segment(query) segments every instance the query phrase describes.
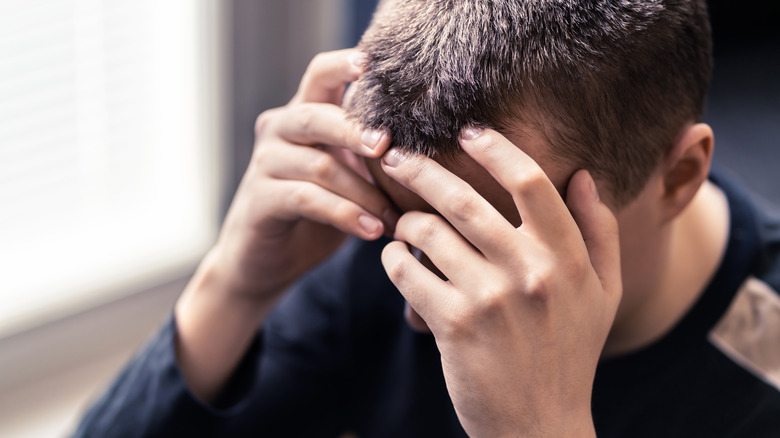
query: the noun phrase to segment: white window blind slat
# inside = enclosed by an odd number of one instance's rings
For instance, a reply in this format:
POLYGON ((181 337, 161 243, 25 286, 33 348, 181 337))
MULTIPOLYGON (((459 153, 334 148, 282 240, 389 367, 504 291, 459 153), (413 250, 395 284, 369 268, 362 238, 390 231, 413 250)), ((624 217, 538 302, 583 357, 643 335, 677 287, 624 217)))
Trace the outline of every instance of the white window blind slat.
POLYGON ((216 234, 218 163, 210 140, 218 121, 203 115, 212 106, 208 70, 214 61, 203 41, 205 31, 216 28, 207 14, 207 0, 138 0, 131 2, 116 0, 0 0, 0 273, 0 337, 47 318, 110 299, 115 294, 155 280, 165 272, 180 271, 197 260, 216 234))

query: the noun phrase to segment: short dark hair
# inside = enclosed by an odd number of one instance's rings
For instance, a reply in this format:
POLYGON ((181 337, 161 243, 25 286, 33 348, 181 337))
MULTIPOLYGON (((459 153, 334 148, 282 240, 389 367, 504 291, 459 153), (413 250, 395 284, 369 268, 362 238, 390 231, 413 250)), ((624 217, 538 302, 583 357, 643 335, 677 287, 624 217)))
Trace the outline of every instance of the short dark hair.
POLYGON ((428 155, 452 156, 458 150, 457 135, 464 126, 473 124, 508 130, 519 121, 541 133, 550 145, 551 156, 591 172, 611 186, 613 198, 621 206, 635 198, 685 124, 701 119, 711 70, 711 38, 705 0, 394 0, 380 7, 359 45, 368 56, 365 74, 357 82, 347 111, 366 126, 390 130, 393 146, 428 155))

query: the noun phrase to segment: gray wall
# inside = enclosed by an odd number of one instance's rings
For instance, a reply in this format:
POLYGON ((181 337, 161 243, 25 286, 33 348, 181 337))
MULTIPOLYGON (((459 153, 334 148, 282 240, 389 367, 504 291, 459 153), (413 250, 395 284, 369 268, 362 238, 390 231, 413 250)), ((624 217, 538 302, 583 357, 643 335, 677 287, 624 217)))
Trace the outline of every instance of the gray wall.
POLYGON ((228 181, 225 188, 224 205, 226 209, 251 156, 253 141, 253 127, 256 117, 264 110, 285 104, 294 94, 299 80, 311 58, 318 52, 346 47, 349 36, 348 28, 351 18, 350 8, 345 7, 346 0, 231 0, 231 8, 229 29, 230 67, 226 76, 228 90, 227 139, 230 152, 227 167, 228 181))

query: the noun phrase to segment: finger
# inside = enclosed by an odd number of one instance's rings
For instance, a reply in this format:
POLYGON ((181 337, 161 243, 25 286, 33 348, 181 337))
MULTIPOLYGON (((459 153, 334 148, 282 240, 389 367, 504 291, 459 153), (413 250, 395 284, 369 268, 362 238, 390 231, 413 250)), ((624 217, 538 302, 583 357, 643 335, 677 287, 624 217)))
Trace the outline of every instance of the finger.
POLYGON ((373 184, 375 183, 372 175, 363 157, 358 155, 347 149, 336 147, 324 146, 317 148, 335 157, 340 162, 344 164, 367 181, 371 182, 373 184))
POLYGON ((366 56, 356 49, 341 50, 321 53, 315 56, 306 69, 296 94, 291 102, 323 102, 337 105, 341 104, 345 88, 348 83, 356 80, 362 72, 366 56))
POLYGON ((438 277, 419 262, 410 252, 406 244, 399 241, 394 241, 385 246, 381 256, 383 265, 390 279, 411 306, 435 333, 437 321, 441 321, 443 315, 452 315, 452 309, 456 308, 457 302, 460 299, 455 288, 438 277))
POLYGON ((621 273, 619 235, 617 220, 608 207, 600 201, 597 189, 590 174, 587 170, 580 170, 574 174, 569 183, 567 191, 567 203, 578 226, 588 251, 591 262, 606 291, 619 299, 622 288, 621 273))
POLYGON ((267 128, 281 137, 290 142, 303 145, 326 145, 348 149, 360 155, 371 157, 378 157, 382 155, 390 144, 390 138, 384 131, 370 130, 362 130, 358 124, 348 119, 345 112, 341 108, 331 104, 315 103, 306 103, 295 105, 289 105, 279 110, 267 128))
POLYGON ((278 219, 292 221, 305 218, 335 227, 346 233, 368 240, 376 239, 382 235, 384 228, 382 222, 372 214, 355 203, 331 192, 315 184, 302 181, 293 181, 277 180, 283 187, 277 191, 281 197, 278 201, 281 207, 276 210, 278 219))
POLYGON ((485 258, 441 217, 433 214, 412 211, 404 214, 397 223, 394 238, 406 242, 422 251, 442 274, 457 288, 461 290, 473 290, 487 268, 485 258))
POLYGON ((313 183, 322 187, 332 193, 355 203, 363 208, 374 216, 381 219, 388 230, 394 229, 398 216, 387 197, 377 188, 336 158, 321 150, 283 144, 274 147, 273 151, 265 154, 258 152, 259 160, 269 176, 279 179, 305 181, 313 183))
POLYGON ((489 203, 468 184, 431 159, 421 155, 407 154, 392 148, 382 159, 382 168, 386 174, 420 196, 451 223, 463 236, 490 260, 504 259, 509 254, 517 251, 511 244, 517 236, 516 229, 489 203))
POLYGON ((526 229, 532 229, 536 236, 549 242, 570 235, 575 225, 559 193, 545 173, 533 159, 503 136, 494 130, 471 127, 461 132, 460 143, 464 151, 483 167, 511 194, 526 229))

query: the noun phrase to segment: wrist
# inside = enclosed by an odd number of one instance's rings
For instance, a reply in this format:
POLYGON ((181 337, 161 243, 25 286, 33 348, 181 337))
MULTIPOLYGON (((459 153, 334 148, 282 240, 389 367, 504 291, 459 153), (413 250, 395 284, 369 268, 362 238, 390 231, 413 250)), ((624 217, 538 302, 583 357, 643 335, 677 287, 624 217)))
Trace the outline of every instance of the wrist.
POLYGON ((596 434, 590 410, 590 404, 588 404, 588 408, 579 412, 567 412, 560 414, 557 418, 551 419, 545 423, 539 425, 538 433, 531 436, 546 437, 596 438, 596 434))
POLYGON ((596 434, 592 420, 589 416, 587 419, 576 420, 570 418, 557 421, 552 424, 537 424, 533 429, 523 428, 512 429, 503 433, 493 434, 486 434, 483 436, 495 436, 509 438, 525 437, 532 438, 546 438, 561 437, 584 438, 595 438, 596 434))
POLYGON ((571 419, 570 421, 565 421, 560 430, 561 434, 551 435, 549 436, 563 436, 577 438, 596 438, 595 428, 589 411, 587 417, 583 417, 575 419, 571 419))
POLYGON ((176 303, 174 311, 177 325, 176 340, 176 356, 179 367, 193 394, 201 400, 208 402, 219 392, 247 350, 273 305, 269 300, 249 299, 247 295, 236 292, 225 272, 220 269, 214 252, 210 252, 204 259, 186 288, 176 303))
MULTIPOLYGON (((515 438, 519 437, 536 438, 566 437, 579 438, 596 438, 595 430, 590 409, 589 401, 583 408, 578 410, 549 408, 539 412, 535 415, 529 413, 505 422, 497 421, 491 422, 488 429, 473 430, 469 431, 469 436, 476 437, 498 437, 515 438)), ((560 405, 555 405, 560 408, 560 405)))
POLYGON ((176 317, 181 318, 181 314, 191 312, 193 308, 198 308, 198 313, 202 313, 206 309, 210 309, 209 313, 226 313, 226 316, 259 324, 273 307, 274 298, 268 298, 269 294, 259 294, 249 290, 246 283, 231 267, 230 261, 225 261, 220 248, 215 246, 204 257, 190 281, 176 304, 176 317))

